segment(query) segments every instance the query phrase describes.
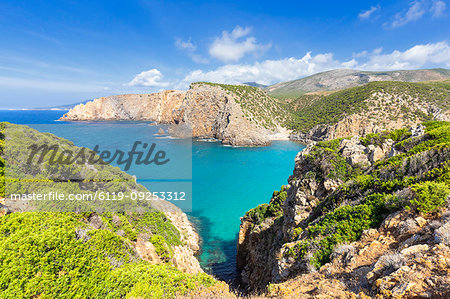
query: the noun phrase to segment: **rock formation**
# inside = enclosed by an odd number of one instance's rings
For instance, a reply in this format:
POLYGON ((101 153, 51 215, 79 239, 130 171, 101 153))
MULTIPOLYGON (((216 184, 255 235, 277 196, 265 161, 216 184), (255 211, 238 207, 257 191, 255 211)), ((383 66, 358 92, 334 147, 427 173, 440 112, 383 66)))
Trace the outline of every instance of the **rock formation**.
POLYGON ((167 90, 162 92, 149 94, 130 94, 102 97, 94 100, 85 104, 81 104, 76 106, 63 116, 60 120, 67 121, 105 120, 143 120, 156 121, 160 123, 173 123, 172 111, 179 108, 185 96, 186 92, 182 91, 167 90))
POLYGON ((159 123, 173 124, 168 133, 180 137, 185 137, 189 135, 200 138, 216 138, 224 144, 236 146, 257 146, 270 144, 271 136, 281 132, 288 136, 280 125, 269 130, 256 121, 252 121, 247 118, 241 106, 237 95, 223 88, 219 85, 213 85, 201 83, 193 83, 188 91, 166 91, 150 94, 135 94, 112 96, 99 98, 85 104, 81 104, 73 108, 60 119, 65 121, 102 120, 140 120, 155 121, 159 123))
POLYGON ((315 298, 323 296, 395 298, 428 297, 444 298, 450 294, 449 204, 450 189, 446 182, 450 156, 448 123, 442 122, 436 130, 433 123, 415 127, 408 130, 403 129, 364 138, 358 137, 313 143, 297 155, 293 175, 289 177, 288 184, 279 191, 274 192, 269 204, 263 204, 249 211, 242 217, 237 247, 237 265, 241 274, 242 283, 250 290, 266 290, 270 296, 294 298, 315 298), (430 208, 427 197, 418 194, 420 186, 447 190, 435 195, 439 203, 430 208))

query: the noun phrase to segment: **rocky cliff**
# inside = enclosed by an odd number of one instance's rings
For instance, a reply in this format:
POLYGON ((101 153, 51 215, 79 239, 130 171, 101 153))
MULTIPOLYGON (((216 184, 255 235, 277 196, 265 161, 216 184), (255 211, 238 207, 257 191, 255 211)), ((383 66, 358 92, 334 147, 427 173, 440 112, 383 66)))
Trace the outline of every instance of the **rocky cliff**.
POLYGON ((73 121, 86 120, 145 120, 173 124, 169 131, 173 135, 182 137, 188 135, 201 138, 215 138, 221 140, 223 144, 238 146, 268 145, 272 139, 288 138, 288 132, 280 125, 283 114, 278 103, 261 90, 255 87, 226 85, 206 83, 193 83, 187 92, 179 91, 164 91, 159 93, 138 95, 134 94, 103 97, 87 103, 76 106, 59 120, 73 121))
POLYGON ((172 111, 179 108, 185 96, 186 92, 182 91, 173 91, 170 90, 162 92, 149 94, 130 94, 102 97, 86 103, 77 105, 64 115, 60 120, 74 121, 97 120, 143 120, 156 121, 160 123, 174 123, 172 111))
POLYGON ((442 298, 449 295, 450 263, 448 236, 449 232, 450 158, 450 124, 446 122, 429 122, 410 129, 403 129, 360 137, 313 143, 297 155, 293 175, 289 177, 288 184, 273 194, 269 204, 263 204, 251 210, 242 218, 237 247, 237 264, 241 274, 242 282, 250 290, 267 290, 271 295, 291 297, 344 296, 379 296, 397 298, 421 296, 442 298))

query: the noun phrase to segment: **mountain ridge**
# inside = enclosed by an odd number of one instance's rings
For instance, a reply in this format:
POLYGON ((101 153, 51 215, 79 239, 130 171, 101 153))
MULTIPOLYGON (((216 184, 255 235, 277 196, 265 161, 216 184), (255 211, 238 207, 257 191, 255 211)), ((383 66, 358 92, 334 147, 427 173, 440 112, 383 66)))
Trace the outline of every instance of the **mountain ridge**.
POLYGON ((374 81, 392 81, 415 82, 450 79, 450 70, 441 68, 433 69, 407 70, 383 71, 365 71, 349 69, 338 69, 317 73, 303 78, 274 84, 264 88, 271 96, 283 98, 294 98, 311 92, 324 91, 334 91, 362 85, 374 81))

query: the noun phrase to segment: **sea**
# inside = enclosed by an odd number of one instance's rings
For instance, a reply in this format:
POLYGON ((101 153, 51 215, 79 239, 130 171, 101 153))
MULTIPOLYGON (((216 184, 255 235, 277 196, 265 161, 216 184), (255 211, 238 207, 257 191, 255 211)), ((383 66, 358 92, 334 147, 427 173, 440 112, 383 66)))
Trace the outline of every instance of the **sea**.
MULTIPOLYGON (((192 190, 192 199, 187 213, 189 218, 196 228, 201 238, 201 253, 199 257, 202 268, 219 279, 227 281, 235 281, 237 277, 236 264, 236 245, 241 217, 250 209, 262 203, 268 203, 274 190, 278 190, 286 183, 294 168, 294 157, 306 147, 299 143, 288 141, 274 141, 270 147, 234 147, 224 146, 218 141, 189 140, 189 146, 185 141, 157 134, 160 128, 167 131, 167 125, 151 125, 147 122, 124 121, 104 122, 66 122, 56 121, 67 111, 53 110, 0 110, 0 120, 18 124, 24 124, 43 132, 48 132, 72 141, 76 146, 91 147, 99 144, 107 148, 124 148, 136 141, 153 142, 175 153, 188 149, 191 153, 192 163, 182 163, 189 166, 189 174, 183 173, 182 177, 173 177, 182 181, 187 178, 192 190)), ((137 181, 150 190, 155 189, 156 177, 168 178, 171 171, 162 167, 157 174, 149 172, 147 165, 135 165, 126 172, 137 177, 137 181)), ((117 165, 123 169, 126 165, 117 165)))

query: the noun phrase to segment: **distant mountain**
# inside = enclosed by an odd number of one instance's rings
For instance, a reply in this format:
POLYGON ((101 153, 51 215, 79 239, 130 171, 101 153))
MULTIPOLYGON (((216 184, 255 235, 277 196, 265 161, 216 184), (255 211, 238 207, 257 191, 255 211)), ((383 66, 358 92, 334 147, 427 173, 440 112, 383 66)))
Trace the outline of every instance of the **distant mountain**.
POLYGON ((265 88, 269 86, 268 85, 264 85, 256 82, 245 82, 241 84, 243 84, 249 86, 261 88, 265 88))
POLYGON ((338 69, 315 74, 301 79, 274 84, 265 89, 271 96, 283 98, 294 98, 306 93, 326 91, 333 91, 363 85, 370 82, 377 81, 392 81, 415 82, 450 79, 450 70, 446 69, 439 68, 435 69, 413 70, 386 71, 380 72, 363 71, 347 69, 338 69))

